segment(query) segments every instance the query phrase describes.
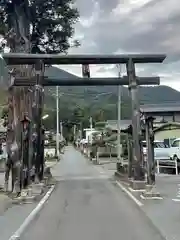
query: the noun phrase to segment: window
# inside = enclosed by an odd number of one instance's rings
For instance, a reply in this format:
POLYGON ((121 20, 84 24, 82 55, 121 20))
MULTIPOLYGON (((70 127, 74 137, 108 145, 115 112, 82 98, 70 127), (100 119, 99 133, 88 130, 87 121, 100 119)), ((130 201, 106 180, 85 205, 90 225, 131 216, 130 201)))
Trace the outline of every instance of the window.
POLYGON ((172 143, 172 147, 179 147, 180 140, 176 140, 172 143))
MULTIPOLYGON (((170 147, 170 139, 166 138, 168 139, 164 139, 164 144, 168 147, 170 147)), ((174 138, 173 140, 175 140, 174 138)))
POLYGON ((170 145, 170 147, 176 138, 171 138, 169 139, 170 145))
POLYGON ((155 142, 154 145, 155 148, 166 148, 166 145, 162 142, 155 142))

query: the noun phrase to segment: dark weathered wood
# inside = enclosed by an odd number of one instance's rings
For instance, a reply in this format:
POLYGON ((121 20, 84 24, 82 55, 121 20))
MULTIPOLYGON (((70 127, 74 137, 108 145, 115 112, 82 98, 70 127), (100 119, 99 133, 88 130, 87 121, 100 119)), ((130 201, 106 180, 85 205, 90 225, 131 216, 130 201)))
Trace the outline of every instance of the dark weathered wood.
POLYGON ((3 53, 2 56, 8 65, 19 64, 35 64, 37 60, 41 60, 46 64, 62 64, 66 65, 75 64, 125 64, 129 62, 127 61, 131 58, 134 63, 161 63, 165 60, 166 56, 165 54, 131 54, 123 55, 125 54, 115 55, 64 55, 42 54, 10 53, 3 53))
MULTIPOLYGON (((124 78, 89 78, 91 79, 85 78, 78 78, 80 79, 74 78, 65 78, 57 79, 45 78, 43 82, 43 86, 92 86, 115 85, 129 85, 129 81, 127 77, 122 77, 124 78)), ((137 84, 140 85, 159 85, 160 83, 160 78, 158 77, 137 77, 137 84)), ((30 79, 26 78, 16 78, 14 82, 14 86, 34 86, 36 83, 35 78, 30 79)))

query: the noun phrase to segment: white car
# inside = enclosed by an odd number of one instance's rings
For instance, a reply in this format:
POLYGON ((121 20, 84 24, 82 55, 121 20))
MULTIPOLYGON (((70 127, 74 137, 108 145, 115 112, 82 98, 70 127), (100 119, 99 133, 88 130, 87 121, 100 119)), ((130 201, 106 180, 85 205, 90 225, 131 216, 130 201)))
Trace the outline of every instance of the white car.
MULTIPOLYGON (((155 160, 166 160, 170 159, 170 148, 164 144, 164 142, 159 140, 155 140, 154 143, 154 156, 155 160)), ((147 150, 146 141, 142 141, 143 147, 143 154, 145 155, 147 154, 147 150)))
POLYGON ((180 158, 180 138, 178 138, 174 140, 171 145, 170 150, 170 158, 174 160, 179 160, 180 158))
POLYGON ((51 147, 47 148, 49 147, 45 147, 44 150, 44 157, 47 158, 51 158, 55 157, 55 148, 51 147))
POLYGON ((82 139, 81 141, 80 139, 80 144, 87 144, 88 143, 87 139, 82 139))

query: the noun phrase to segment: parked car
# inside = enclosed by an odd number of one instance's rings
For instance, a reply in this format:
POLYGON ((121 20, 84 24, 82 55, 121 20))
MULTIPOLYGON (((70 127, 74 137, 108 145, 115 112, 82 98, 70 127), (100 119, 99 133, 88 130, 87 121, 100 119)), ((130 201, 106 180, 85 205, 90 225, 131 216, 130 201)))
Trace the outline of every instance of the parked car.
MULTIPOLYGON (((155 140, 154 143, 154 156, 155 160, 169 160, 170 158, 170 149, 163 141, 159 140, 155 140)), ((143 147, 143 154, 146 155, 147 153, 147 148, 146 141, 142 141, 143 147)))
POLYGON ((55 157, 55 153, 56 151, 55 147, 51 146, 45 146, 44 151, 44 155, 45 159, 54 158, 55 157))
POLYGON ((174 160, 180 160, 180 138, 175 139, 172 143, 172 144, 170 148, 170 158, 174 160))

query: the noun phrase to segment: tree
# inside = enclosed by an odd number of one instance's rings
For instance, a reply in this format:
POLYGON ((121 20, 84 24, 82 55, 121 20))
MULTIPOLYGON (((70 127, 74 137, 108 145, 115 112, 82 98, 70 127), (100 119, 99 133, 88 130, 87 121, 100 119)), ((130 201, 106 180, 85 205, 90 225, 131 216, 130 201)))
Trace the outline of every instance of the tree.
MULTIPOLYGON (((5 47, 9 48, 11 52, 42 53, 59 53, 66 52, 71 45, 69 39, 72 38, 74 32, 74 28, 73 24, 78 20, 79 14, 72 0, 4 0, 0 0, 0 34, 2 39, 0 43, 0 51, 3 51, 5 47)), ((40 129, 35 119, 40 119, 41 113, 37 116, 36 112, 40 112, 42 107, 39 100, 36 102, 34 91, 31 91, 27 88, 17 88, 13 87, 9 88, 8 125, 7 140, 8 158, 8 162, 7 166, 14 165, 6 169, 5 180, 5 185, 7 190, 10 169, 16 168, 14 177, 15 181, 13 188, 18 195, 20 194, 21 176, 21 165, 26 169, 28 168, 27 164, 33 157, 29 154, 27 158, 20 163, 21 155, 21 150, 24 143, 21 138, 22 118, 25 113, 28 113, 28 117, 35 123, 36 128, 40 129), (38 104, 39 111, 33 111, 32 106, 38 104), (13 155, 11 149, 14 144, 16 148, 13 155)), ((22 72, 24 73, 25 77, 32 77, 33 72, 31 67, 23 66, 14 66, 12 70, 13 74, 17 75, 22 72)), ((28 148, 37 152, 29 140, 30 144, 26 148, 26 152, 32 152, 28 148)), ((36 166, 36 178, 39 174, 38 159, 35 164, 36 166)), ((39 93, 42 99, 43 93, 42 89, 38 89, 39 93)), ((79 44, 77 40, 73 42, 76 47, 79 44)), ((37 137, 39 130, 35 129, 37 137)))
POLYGON ((100 110, 96 110, 98 111, 94 113, 93 118, 95 121, 100 122, 104 121, 105 120, 104 115, 104 109, 98 109, 100 110))
MULTIPOLYGON (((70 46, 78 46, 79 44, 78 40, 74 40, 71 45, 69 39, 73 37, 74 31, 74 25, 77 21, 79 17, 78 9, 74 5, 72 0, 29 0, 0 0, 0 34, 4 40, 0 42, 3 49, 5 46, 11 48, 10 44, 9 37, 15 33, 17 29, 14 29, 13 23, 15 15, 16 15, 23 11, 23 15, 27 17, 23 19, 25 22, 20 24, 26 24, 26 33, 21 30, 21 34, 23 34, 24 42, 26 39, 30 40, 31 47, 30 48, 32 53, 56 53, 67 52, 70 46)), ((20 21, 20 14, 18 20, 20 21)))

